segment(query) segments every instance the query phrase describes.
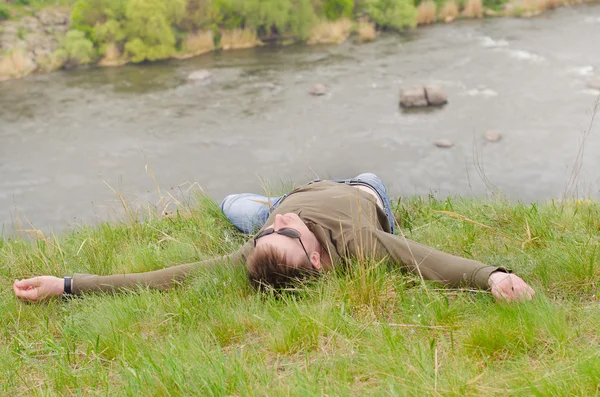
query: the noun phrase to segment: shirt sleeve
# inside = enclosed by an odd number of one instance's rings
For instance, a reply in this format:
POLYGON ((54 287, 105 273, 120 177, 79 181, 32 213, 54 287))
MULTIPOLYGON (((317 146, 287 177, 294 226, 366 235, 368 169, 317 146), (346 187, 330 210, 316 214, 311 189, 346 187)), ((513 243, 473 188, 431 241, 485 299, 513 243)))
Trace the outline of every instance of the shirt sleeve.
POLYGON ((174 286, 179 284, 196 271, 200 269, 218 265, 224 266, 229 265, 238 266, 245 262, 248 255, 252 249, 251 245, 245 244, 241 249, 230 255, 216 257, 202 261, 178 265, 154 271, 140 273, 120 274, 102 276, 89 274, 74 274, 72 281, 72 290, 73 294, 79 294, 87 292, 116 292, 120 290, 131 289, 138 287, 146 287, 161 290, 166 290, 174 286))
POLYGON ((425 279, 441 283, 451 287, 474 287, 484 289, 489 289, 488 278, 494 271, 510 272, 502 267, 490 266, 477 261, 448 254, 410 240, 402 236, 390 234, 383 231, 370 228, 364 228, 346 245, 349 257, 362 258, 372 258, 376 260, 388 259, 394 263, 425 279))

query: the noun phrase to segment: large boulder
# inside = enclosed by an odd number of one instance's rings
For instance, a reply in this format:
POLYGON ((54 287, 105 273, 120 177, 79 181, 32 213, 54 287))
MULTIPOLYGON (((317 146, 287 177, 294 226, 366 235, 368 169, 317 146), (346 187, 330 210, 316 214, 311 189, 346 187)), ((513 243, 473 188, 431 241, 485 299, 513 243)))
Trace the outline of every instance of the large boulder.
POLYGON ((447 96, 443 90, 439 86, 435 85, 425 85, 425 93, 427 101, 430 106, 441 106, 447 103, 447 96))
POLYGON ((408 108, 413 107, 441 106, 447 103, 447 96, 439 86, 435 85, 428 85, 424 86, 414 86, 403 88, 400 95, 400 106, 408 108))
POLYGON ((427 100, 424 87, 420 86, 411 86, 413 87, 402 88, 400 96, 400 106, 409 108, 410 107, 421 107, 428 106, 427 100))

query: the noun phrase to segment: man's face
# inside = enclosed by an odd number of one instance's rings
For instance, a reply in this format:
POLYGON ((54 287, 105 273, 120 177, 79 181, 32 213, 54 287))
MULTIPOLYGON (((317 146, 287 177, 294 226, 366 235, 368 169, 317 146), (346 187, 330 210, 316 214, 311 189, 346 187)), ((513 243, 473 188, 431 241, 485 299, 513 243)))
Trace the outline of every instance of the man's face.
POLYGON ((286 236, 274 233, 259 238, 256 242, 256 248, 266 245, 269 245, 281 250, 292 263, 302 263, 305 259, 308 252, 309 258, 316 249, 315 237, 298 215, 294 213, 288 213, 284 214, 277 214, 273 224, 266 227, 265 229, 271 228, 277 231, 281 229, 288 228, 294 229, 300 233, 301 244, 299 239, 286 236), (306 251, 302 246, 303 243, 306 251))

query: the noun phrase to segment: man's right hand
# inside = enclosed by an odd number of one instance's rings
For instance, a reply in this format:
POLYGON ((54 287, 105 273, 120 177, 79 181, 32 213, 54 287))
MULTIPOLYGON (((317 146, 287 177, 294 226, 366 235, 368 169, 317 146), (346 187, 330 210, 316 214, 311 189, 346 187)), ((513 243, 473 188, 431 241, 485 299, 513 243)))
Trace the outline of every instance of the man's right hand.
POLYGON ((531 300, 536 292, 519 277, 513 274, 506 273, 499 271, 495 271, 489 276, 488 283, 490 286, 492 295, 496 298, 497 301, 505 301, 509 302, 514 301, 520 301, 531 300))
POLYGON ((13 287, 14 292, 17 298, 25 301, 38 302, 48 299, 54 296, 61 296, 64 292, 64 279, 51 276, 41 276, 22 280, 15 280, 13 287))

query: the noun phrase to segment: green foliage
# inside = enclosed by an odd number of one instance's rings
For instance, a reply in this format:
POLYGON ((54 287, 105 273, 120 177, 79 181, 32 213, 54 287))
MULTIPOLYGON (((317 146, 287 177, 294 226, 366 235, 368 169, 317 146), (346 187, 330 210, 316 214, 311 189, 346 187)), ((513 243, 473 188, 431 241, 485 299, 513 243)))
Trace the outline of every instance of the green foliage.
POLYGON ((336 20, 342 17, 350 18, 352 15, 354 4, 353 0, 326 0, 323 7, 324 13, 326 18, 330 20, 336 20))
POLYGON ((499 11, 503 9, 503 7, 507 2, 507 0, 483 0, 483 4, 484 8, 487 8, 499 11))
POLYGON ((400 31, 406 28, 414 28, 417 24, 417 11, 412 1, 413 0, 374 0, 370 3, 369 12, 370 16, 373 20, 380 28, 396 30, 400 31))
POLYGON ((55 55, 65 66, 70 67, 90 63, 94 55, 93 43, 85 37, 83 32, 75 30, 68 31, 64 40, 61 44, 55 55))
POLYGON ((113 43, 124 46, 127 55, 135 62, 150 61, 168 58, 175 52, 176 42, 174 27, 182 21, 186 12, 187 0, 79 0, 74 7, 72 15, 72 24, 75 28, 84 32, 94 43, 97 48, 102 48, 108 43, 113 43))
POLYGON ((211 8, 212 0, 187 0, 187 4, 185 12, 181 20, 176 26, 182 31, 191 32, 200 29, 208 29, 212 21, 212 17, 211 8))
POLYGON ((4 4, 0 4, 0 21, 9 19, 11 15, 10 12, 9 8, 5 5, 4 4))
POLYGON ((99 43, 113 43, 122 42, 127 36, 125 29, 122 22, 114 19, 111 19, 102 24, 96 24, 96 25, 93 31, 93 36, 94 42, 99 43))
POLYGON ((258 31, 262 29, 268 34, 272 31, 279 32, 285 32, 290 21, 291 2, 286 0, 244 0, 243 5, 242 12, 245 17, 245 27, 249 27, 258 31))
POLYGON ((313 26, 317 18, 315 14, 314 9, 310 0, 295 0, 292 8, 292 12, 290 20, 290 31, 294 36, 303 41, 309 38, 313 26))
POLYGON ((180 22, 185 11, 185 0, 130 0, 126 10, 126 21, 125 28, 128 40, 125 46, 127 54, 131 56, 133 62, 141 62, 145 60, 153 61, 170 57, 175 51, 176 40, 171 25, 180 22))
MULTIPOLYGON (((243 0, 212 0, 212 5, 210 11, 215 24, 220 27, 226 29, 232 29, 242 27, 244 27, 245 17, 242 11, 243 5, 243 0)), ((254 2, 258 0, 250 0, 254 2)))
MULTIPOLYGON (((78 0, 75 4, 71 16, 71 26, 75 29, 85 32, 92 39, 97 46, 102 43, 104 31, 98 34, 94 31, 97 29, 101 31, 105 29, 103 26, 111 21, 115 21, 119 26, 126 20, 126 11, 128 0, 78 0)), ((114 31, 114 23, 112 27, 114 31)), ((117 33, 112 31, 113 34, 117 33)))

